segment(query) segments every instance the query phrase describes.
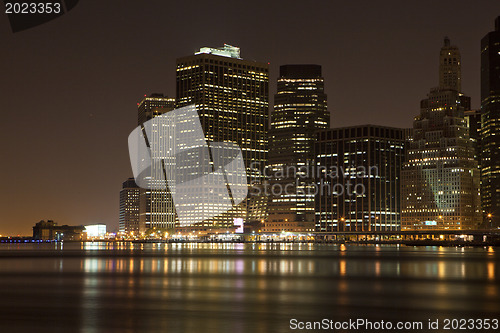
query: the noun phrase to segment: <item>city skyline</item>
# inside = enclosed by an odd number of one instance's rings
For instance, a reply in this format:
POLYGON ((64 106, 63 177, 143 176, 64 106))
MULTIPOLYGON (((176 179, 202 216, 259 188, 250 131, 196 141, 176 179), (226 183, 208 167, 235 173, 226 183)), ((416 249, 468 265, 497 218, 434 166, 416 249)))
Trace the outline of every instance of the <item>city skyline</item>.
MULTIPOLYGON (((149 68, 148 74, 159 72, 161 77, 147 81, 145 75, 142 82, 136 82, 119 94, 110 94, 121 101, 112 103, 102 96, 110 89, 108 85, 117 84, 110 73, 109 68, 119 78, 116 66, 106 61, 102 64, 95 62, 94 67, 107 75, 102 80, 96 71, 85 77, 82 72, 67 68, 70 61, 61 59, 44 67, 35 68, 25 62, 26 68, 6 69, 8 82, 3 82, 6 104, 8 110, 6 122, 9 126, 4 133, 10 138, 20 138, 16 145, 4 146, 8 159, 15 162, 6 165, 6 172, 15 179, 7 179, 3 211, 7 212, 0 222, 0 234, 28 234, 33 223, 42 219, 52 219, 65 225, 105 223, 112 229, 118 226, 118 199, 116 195, 123 180, 130 176, 130 168, 127 162, 126 132, 132 129, 135 123, 129 121, 137 116, 134 105, 144 93, 164 92, 169 96, 173 96, 172 86, 174 79, 171 63, 149 68), (29 75, 38 71, 46 75, 38 75, 43 79, 50 76, 53 84, 43 85, 41 81, 29 75), (87 88, 86 93, 74 94, 79 88, 87 88), (90 79, 93 83, 80 84, 79 78, 83 82, 90 79), (88 103, 94 99, 88 93, 96 93, 95 101, 88 103), (23 120, 22 126, 16 126, 18 120, 23 120), (77 166, 74 170, 68 170, 70 165, 77 166), (111 109, 110 114, 102 113, 111 109), (120 113, 124 118, 115 117, 120 113)), ((401 104, 402 113, 390 102, 386 116, 380 117, 382 102, 388 98, 379 92, 375 100, 369 90, 366 98, 372 100, 381 120, 377 121, 365 110, 360 100, 353 102, 341 95, 346 88, 338 88, 344 81, 365 79, 373 83, 381 80, 370 81, 370 73, 377 65, 366 61, 350 75, 334 76, 331 67, 335 60, 323 61, 324 53, 301 53, 296 57, 284 56, 271 47, 268 57, 264 57, 266 50, 253 47, 250 41, 232 41, 229 35, 221 34, 217 41, 209 38, 195 46, 219 45, 225 42, 241 47, 245 58, 271 62, 271 83, 277 76, 276 66, 287 63, 317 63, 328 69, 324 75, 328 82, 329 110, 332 115, 332 127, 370 123, 390 126, 409 127, 417 109, 418 101, 432 83, 425 85, 421 82, 435 82, 431 67, 437 57, 434 47, 417 42, 425 51, 417 57, 423 60, 429 70, 421 71, 418 90, 411 77, 405 77, 411 97, 401 96, 409 101, 401 104), (359 115, 354 119, 349 119, 352 114, 359 115)), ((433 32, 432 45, 439 45, 446 34, 463 50, 464 92, 473 97, 472 104, 474 109, 479 107, 478 63, 480 38, 493 29, 492 23, 496 15, 483 15, 485 25, 474 25, 481 28, 479 35, 464 34, 476 42, 463 45, 460 41, 468 38, 459 35, 456 25, 440 23, 442 33, 433 32), (472 53, 476 59, 475 63, 470 61, 472 53)), ((7 35, 7 46, 15 50, 22 50, 24 41, 57 28, 57 20, 39 30, 16 35, 7 35)), ((170 48, 169 52, 178 57, 194 51, 193 46, 184 44, 170 48)), ((78 10, 85 7, 81 5, 60 21, 62 26, 68 26, 69 16, 78 17, 78 10)), ((41 47, 42 59, 55 55, 41 47)), ((69 60, 81 62, 82 58, 73 53, 69 60)), ((24 55, 19 58, 19 64, 30 58, 24 55)), ((353 59, 351 65, 360 63, 353 59)), ((354 56, 362 54, 354 50, 354 56)), ((388 80, 385 84, 394 88, 388 80)), ((192 43, 199 43, 194 37, 192 43)), ((273 86, 270 95, 276 90, 273 86)), ((73 45, 73 51, 79 49, 73 45)), ((388 70, 382 65, 380 69, 388 70)))
POLYGON ((3 176, 0 197, 0 325, 5 332, 201 332, 380 331, 387 332, 496 331, 500 330, 500 0, 449 0, 408 2, 397 0, 343 2, 328 0, 180 1, 95 1, 63 0, 54 2, 5 0, 0 20, 1 60, 0 90, 2 119, 0 147, 3 176))

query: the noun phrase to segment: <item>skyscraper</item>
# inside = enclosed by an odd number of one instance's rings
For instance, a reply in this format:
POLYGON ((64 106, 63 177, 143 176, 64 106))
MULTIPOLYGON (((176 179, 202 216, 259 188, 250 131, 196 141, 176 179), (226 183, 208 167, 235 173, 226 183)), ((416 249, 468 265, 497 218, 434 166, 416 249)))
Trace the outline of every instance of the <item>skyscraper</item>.
POLYGON ((280 69, 280 75, 277 82, 277 92, 274 98, 274 110, 271 117, 271 127, 269 135, 270 144, 268 170, 270 177, 269 215, 266 224, 266 230, 278 229, 286 224, 286 230, 293 230, 294 223, 314 223, 314 195, 312 188, 314 177, 308 174, 308 170, 313 168, 314 160, 314 145, 316 138, 315 131, 329 127, 330 116, 327 110, 327 97, 324 91, 324 79, 319 65, 282 65, 280 69))
MULTIPOLYGON (((168 189, 164 190, 146 188, 140 188, 139 228, 141 233, 150 228, 173 228, 175 224, 176 218, 175 211, 171 195, 168 189)), ((175 99, 166 97, 162 94, 154 93, 149 96, 145 96, 138 104, 138 123, 141 127, 144 122, 164 113, 173 110, 175 106, 175 99)), ((151 165, 151 181, 163 178, 164 170, 156 165, 151 165)), ((161 129, 154 129, 151 134, 153 140, 161 136, 161 129)))
POLYGON ((394 231, 400 229, 400 171, 404 158, 405 134, 403 129, 371 125, 358 126, 323 130, 317 133, 317 141, 315 145, 315 176, 316 180, 315 197, 316 231, 321 232, 344 231, 394 231))
POLYGON ((494 227, 500 227, 500 134, 500 16, 495 19, 495 31, 489 32, 481 41, 481 104, 482 118, 481 141, 482 152, 481 157, 481 186, 482 208, 488 224, 494 227))
POLYGON ((121 191, 120 192, 119 215, 119 231, 121 232, 138 234, 140 230, 139 223, 139 197, 140 189, 136 184, 134 178, 129 178, 127 181, 123 182, 121 191))
POLYGON ((474 150, 464 115, 464 110, 470 110, 470 98, 460 92, 461 82, 461 65, 460 52, 456 46, 452 46, 446 37, 440 53, 439 74, 439 87, 431 89, 427 98, 421 101, 421 113, 414 119, 412 140, 409 144, 407 158, 402 171, 402 230, 431 229, 474 229, 480 224, 479 179, 478 165, 474 157, 474 150))
MULTIPOLYGON (((242 150, 248 178, 248 183, 254 186, 261 186, 264 179, 264 170, 267 160, 268 146, 267 142, 268 120, 268 93, 269 71, 268 64, 241 59, 239 48, 225 44, 222 48, 203 47, 193 55, 177 59, 176 92, 177 107, 196 105, 205 136, 208 142, 231 142, 237 144, 242 150)), ((257 219, 262 216, 264 209, 262 197, 250 195, 246 201, 229 212, 204 221, 201 225, 224 227, 232 226, 235 219, 257 219)), ((204 199, 201 204, 207 205, 201 209, 210 210, 210 197, 214 197, 213 203, 217 204, 217 193, 197 191, 191 194, 204 199)))

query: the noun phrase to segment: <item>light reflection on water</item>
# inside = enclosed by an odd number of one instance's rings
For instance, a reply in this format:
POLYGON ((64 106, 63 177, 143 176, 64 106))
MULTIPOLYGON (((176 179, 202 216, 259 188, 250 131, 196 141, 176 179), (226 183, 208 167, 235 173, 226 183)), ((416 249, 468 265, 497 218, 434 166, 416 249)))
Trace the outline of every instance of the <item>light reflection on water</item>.
MULTIPOLYGON (((486 277, 490 280, 495 280, 496 261, 476 262, 467 259, 461 260, 454 255, 464 256, 464 247, 460 249, 439 247, 436 252, 438 258, 445 256, 449 260, 436 260, 436 257, 428 256, 421 258, 414 251, 408 252, 409 257, 399 260, 379 258, 380 247, 374 247, 375 254, 363 256, 365 251, 354 250, 355 255, 349 256, 346 246, 342 244, 336 253, 332 250, 332 256, 322 255, 314 258, 296 251, 308 250, 308 254, 315 254, 312 245, 274 244, 249 244, 245 250, 245 244, 147 244, 149 254, 177 254, 181 256, 165 257, 149 257, 135 256, 131 258, 105 258, 95 257, 85 258, 83 262, 83 271, 90 273, 115 272, 131 272, 178 274, 262 274, 291 275, 295 276, 308 275, 360 276, 371 274, 377 277, 384 276, 393 276, 413 278, 462 279, 477 279, 486 277), (207 254, 202 250, 210 250, 211 256, 189 257, 189 254, 207 254), (248 254, 248 249, 252 255, 257 251, 257 255, 241 259, 237 254, 248 254), (222 259, 211 251, 222 251, 221 254, 233 253, 222 259), (346 255, 349 260, 342 259, 346 255), (414 255, 416 260, 411 260, 414 255)), ((133 250, 142 244, 119 244, 87 243, 81 246, 85 251, 114 250, 133 250)), ((491 247, 487 249, 488 256, 495 252, 491 247)))
POLYGON ((195 331, 201 327, 214 332, 287 332, 289 318, 308 320, 359 318, 425 320, 439 316, 451 318, 497 316, 500 312, 498 281, 499 272, 499 250, 495 248, 468 248, 287 244, 144 244, 94 243, 37 244, 26 246, 0 245, 0 320, 18 331, 32 331, 35 321, 22 320, 28 317, 50 322, 66 332, 76 325, 81 332, 136 331, 195 331), (60 311, 63 316, 56 324, 48 319, 60 311))

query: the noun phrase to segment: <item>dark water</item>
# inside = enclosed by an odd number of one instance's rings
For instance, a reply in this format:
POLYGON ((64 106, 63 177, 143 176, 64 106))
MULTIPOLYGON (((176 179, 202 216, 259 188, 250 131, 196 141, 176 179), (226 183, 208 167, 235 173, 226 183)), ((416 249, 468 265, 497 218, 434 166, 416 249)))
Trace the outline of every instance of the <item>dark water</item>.
MULTIPOLYGON (((14 245, 0 244, 0 332, 292 332, 289 321, 294 318, 300 321, 319 321, 325 318, 337 321, 362 318, 375 321, 422 321, 426 326, 429 319, 500 318, 500 248, 452 248, 432 247, 259 244, 130 244, 66 243, 62 246, 53 244, 33 245, 14 245)), ((368 330, 341 330, 345 332, 363 332, 368 330)), ((406 330, 413 333, 429 330, 406 330)))

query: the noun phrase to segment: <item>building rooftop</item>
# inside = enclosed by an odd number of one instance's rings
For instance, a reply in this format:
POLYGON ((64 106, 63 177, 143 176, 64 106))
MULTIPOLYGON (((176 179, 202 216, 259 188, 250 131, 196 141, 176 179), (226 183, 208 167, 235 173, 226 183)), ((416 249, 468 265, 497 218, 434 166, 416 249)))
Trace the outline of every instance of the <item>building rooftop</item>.
POLYGON ((240 54, 240 48, 226 44, 224 44, 224 46, 219 48, 203 47, 197 52, 196 51, 195 55, 204 54, 211 54, 226 57, 241 59, 240 54))

